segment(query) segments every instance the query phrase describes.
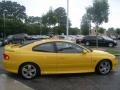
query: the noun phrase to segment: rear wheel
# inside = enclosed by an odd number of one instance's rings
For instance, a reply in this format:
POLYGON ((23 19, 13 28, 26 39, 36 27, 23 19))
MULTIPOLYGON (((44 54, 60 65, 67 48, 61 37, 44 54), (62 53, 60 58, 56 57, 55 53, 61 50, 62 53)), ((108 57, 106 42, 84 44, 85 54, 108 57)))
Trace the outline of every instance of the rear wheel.
POLYGON ((36 77, 39 73, 39 69, 37 65, 32 63, 26 63, 22 65, 21 66, 19 70, 19 73, 23 78, 28 79, 32 79, 36 77))
POLYGON ((111 69, 112 69, 112 65, 111 65, 110 61, 106 60, 101 61, 99 64, 98 64, 96 68, 96 72, 98 72, 100 74, 105 75, 109 73, 110 73, 111 69))

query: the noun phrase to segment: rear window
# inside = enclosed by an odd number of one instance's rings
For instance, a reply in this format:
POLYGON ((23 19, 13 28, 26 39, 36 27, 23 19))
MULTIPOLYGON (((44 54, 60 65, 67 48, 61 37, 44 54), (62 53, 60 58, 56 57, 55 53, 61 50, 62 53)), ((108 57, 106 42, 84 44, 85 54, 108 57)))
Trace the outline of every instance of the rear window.
POLYGON ((52 43, 46 43, 38 45, 34 47, 33 46, 33 51, 48 52, 55 52, 54 48, 54 44, 52 43))

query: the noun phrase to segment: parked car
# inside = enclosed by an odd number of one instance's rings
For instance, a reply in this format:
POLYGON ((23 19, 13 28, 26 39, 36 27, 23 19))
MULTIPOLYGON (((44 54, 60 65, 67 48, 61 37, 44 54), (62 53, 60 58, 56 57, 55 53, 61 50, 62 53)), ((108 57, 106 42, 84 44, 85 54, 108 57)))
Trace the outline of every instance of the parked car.
POLYGON ((88 49, 84 47, 71 42, 72 41, 68 41, 57 39, 46 39, 44 40, 38 41, 25 45, 9 45, 5 46, 5 50, 3 55, 4 57, 4 61, 3 59, 4 65, 4 69, 7 71, 19 74, 24 78, 27 79, 32 79, 41 74, 55 74, 74 73, 79 73, 92 72, 96 72, 103 75, 109 74, 111 70, 114 70, 118 61, 117 61, 115 56, 109 53, 103 51, 95 50, 88 49))
POLYGON ((76 38, 76 43, 79 44, 80 44, 82 40, 84 37, 84 35, 77 35, 76 38))
POLYGON ((81 42, 88 46, 91 45, 96 45, 96 39, 98 39, 98 45, 100 46, 104 46, 113 47, 117 45, 117 42, 114 40, 106 36, 96 36, 98 37, 94 36, 87 36, 83 38, 81 42))
POLYGON ((7 36, 5 39, 2 39, 2 44, 3 46, 8 44, 11 43, 24 43, 25 40, 30 40, 31 38, 29 35, 22 33, 18 34, 16 34, 7 36))
POLYGON ((5 43, 9 44, 10 43, 23 43, 24 42, 26 38, 24 34, 17 34, 13 35, 9 35, 5 40, 5 43))

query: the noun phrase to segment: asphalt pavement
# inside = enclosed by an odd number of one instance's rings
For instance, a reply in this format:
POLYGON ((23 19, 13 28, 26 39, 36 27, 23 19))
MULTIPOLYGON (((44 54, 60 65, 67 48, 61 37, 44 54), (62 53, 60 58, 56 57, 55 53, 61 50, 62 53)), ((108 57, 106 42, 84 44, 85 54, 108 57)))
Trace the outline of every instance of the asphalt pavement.
MULTIPOLYGON (((120 90, 120 61, 119 59, 119 64, 117 69, 116 70, 116 71, 110 73, 110 74, 103 76, 105 75, 100 75, 93 73, 76 74, 57 75, 48 75, 42 76, 32 80, 25 80, 18 76, 18 75, 5 72, 1 67, 0 70, 0 75, 4 74, 5 75, 11 79, 15 80, 19 82, 20 82, 26 86, 27 86, 35 90, 120 90)), ((3 52, 3 50, 4 49, 0 48, 0 59, 2 59, 2 56, 1 56, 3 52)), ((118 47, 113 48, 119 50, 120 48, 120 43, 118 47)), ((23 88, 22 90, 24 90, 23 88)))

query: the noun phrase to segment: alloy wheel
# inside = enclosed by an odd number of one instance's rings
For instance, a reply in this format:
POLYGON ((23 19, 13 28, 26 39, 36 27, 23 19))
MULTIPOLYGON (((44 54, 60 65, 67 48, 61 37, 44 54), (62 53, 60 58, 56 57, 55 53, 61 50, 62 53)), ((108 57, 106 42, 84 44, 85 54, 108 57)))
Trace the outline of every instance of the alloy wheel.
POLYGON ((21 69, 21 75, 26 79, 31 79, 35 77, 36 77, 37 73, 37 67, 36 69, 35 65, 29 64, 24 65, 21 69))

